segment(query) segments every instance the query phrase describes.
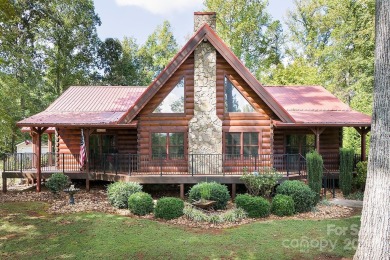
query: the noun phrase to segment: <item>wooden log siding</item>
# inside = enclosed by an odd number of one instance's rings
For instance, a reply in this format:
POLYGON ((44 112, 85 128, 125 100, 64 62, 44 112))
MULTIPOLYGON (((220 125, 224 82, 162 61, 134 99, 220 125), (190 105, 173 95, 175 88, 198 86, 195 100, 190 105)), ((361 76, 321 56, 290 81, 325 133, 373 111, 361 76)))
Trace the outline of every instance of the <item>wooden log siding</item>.
MULTIPOLYGON (((331 168, 339 164, 339 150, 342 145, 342 128, 338 127, 329 127, 324 130, 320 136, 320 152, 323 156, 324 162, 324 166, 327 168, 331 168)), ((314 133, 308 128, 276 128, 273 130, 274 134, 273 138, 274 140, 273 146, 274 154, 286 154, 286 135, 292 135, 296 134, 303 135, 309 134, 314 135, 314 133)), ((333 168, 328 170, 334 170, 333 168)))
MULTIPOLYGON (((66 154, 63 156, 57 156, 56 161, 56 165, 62 169, 62 165, 64 165, 66 169, 70 169, 74 170, 77 169, 79 162, 80 145, 81 135, 80 129, 57 129, 56 142, 56 150, 55 150, 57 154, 66 154), (71 157, 72 154, 75 154, 76 156, 71 157), (65 159, 63 163, 63 158, 65 159)), ((98 134, 113 135, 116 137, 116 144, 118 153, 123 154, 136 154, 138 145, 137 138, 137 129, 106 129, 106 132, 98 134)), ((96 134, 96 132, 92 132, 92 134, 96 134)), ((123 168, 120 164, 119 167, 123 168)))

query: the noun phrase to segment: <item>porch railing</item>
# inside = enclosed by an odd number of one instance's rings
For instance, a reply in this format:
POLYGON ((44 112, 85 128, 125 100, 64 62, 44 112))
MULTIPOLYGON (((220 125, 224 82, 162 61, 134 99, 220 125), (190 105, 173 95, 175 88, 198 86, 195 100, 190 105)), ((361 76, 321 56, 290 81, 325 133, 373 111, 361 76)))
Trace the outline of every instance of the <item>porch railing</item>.
MULTIPOLYGON (((162 156, 131 154, 109 153, 111 154, 91 155, 89 159, 90 172, 117 173, 125 173, 130 175, 173 174, 205 175, 209 174, 232 175, 237 175, 242 174, 244 166, 250 172, 256 171, 265 173, 268 169, 272 168, 288 176, 292 174, 306 174, 306 160, 301 154, 264 154, 255 156, 220 154, 191 154, 160 157, 162 156)), ((81 172, 79 161, 80 157, 79 154, 51 153, 46 153, 41 155, 41 170, 44 172, 81 172)), ((19 153, 6 155, 3 161, 3 171, 8 172, 22 172, 35 170, 37 157, 35 153, 19 153)), ((324 166, 329 173, 336 173, 339 169, 339 154, 322 154, 324 162, 324 166)), ((360 155, 355 155, 354 163, 355 167, 360 160, 360 155)))

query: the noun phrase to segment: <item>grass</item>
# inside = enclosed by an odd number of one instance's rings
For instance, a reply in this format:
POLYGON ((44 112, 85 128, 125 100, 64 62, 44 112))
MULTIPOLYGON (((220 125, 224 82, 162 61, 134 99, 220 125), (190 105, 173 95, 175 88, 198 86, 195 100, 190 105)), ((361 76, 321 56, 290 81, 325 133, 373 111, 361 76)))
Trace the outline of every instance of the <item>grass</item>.
POLYGON ((0 207, 0 259, 61 259, 65 258, 78 259, 219 259, 308 259, 327 256, 336 257, 351 257, 355 250, 352 246, 356 244, 357 234, 356 229, 359 223, 359 217, 336 220, 286 220, 258 222, 224 230, 212 230, 190 229, 156 221, 98 213, 84 213, 64 215, 50 215, 46 213, 47 204, 39 202, 27 203, 3 203, 0 207), (335 244, 334 249, 329 243, 335 244))

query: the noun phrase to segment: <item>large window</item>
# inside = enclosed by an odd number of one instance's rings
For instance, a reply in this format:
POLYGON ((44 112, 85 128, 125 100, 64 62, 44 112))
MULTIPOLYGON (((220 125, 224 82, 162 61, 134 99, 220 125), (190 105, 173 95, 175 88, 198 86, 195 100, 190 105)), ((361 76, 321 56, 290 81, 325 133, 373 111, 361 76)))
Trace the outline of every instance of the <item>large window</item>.
POLYGON ((180 159, 184 158, 184 133, 152 133, 152 142, 151 146, 152 152, 152 157, 156 159, 157 158, 172 159, 180 159))
POLYGON ((225 96, 225 112, 229 112, 227 113, 234 112, 255 112, 254 108, 252 106, 236 88, 232 83, 226 76, 224 80, 225 96))
POLYGON ((313 135, 307 134, 309 135, 287 135, 286 138, 286 153, 289 154, 300 154, 304 156, 309 152, 314 150, 315 148, 315 136, 313 135))
POLYGON ((153 113, 184 113, 184 103, 185 105, 184 98, 184 87, 185 85, 184 76, 176 85, 173 89, 165 98, 154 111, 153 113))
POLYGON ((233 133, 235 132, 230 132, 225 134, 225 152, 228 156, 233 157, 239 157, 242 155, 246 157, 253 156, 257 156, 259 152, 259 132, 242 132, 244 133, 239 132, 233 133))

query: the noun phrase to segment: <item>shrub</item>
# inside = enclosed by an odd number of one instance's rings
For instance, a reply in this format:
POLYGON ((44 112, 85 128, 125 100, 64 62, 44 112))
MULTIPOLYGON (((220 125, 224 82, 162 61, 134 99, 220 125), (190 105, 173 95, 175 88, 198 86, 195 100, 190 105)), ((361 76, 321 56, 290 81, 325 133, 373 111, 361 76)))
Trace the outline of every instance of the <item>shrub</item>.
POLYGON ((225 209, 228 201, 229 201, 230 197, 229 191, 228 190, 226 186, 219 183, 213 182, 202 182, 195 185, 190 189, 189 194, 189 199, 191 202, 200 200, 202 196, 202 193, 207 193, 208 199, 211 200, 216 201, 214 208, 217 209, 225 209), (208 192, 203 192, 206 191, 208 192))
POLYGON ((277 173, 274 169, 265 169, 260 173, 258 172, 248 173, 246 168, 244 168, 244 173, 240 178, 244 183, 250 195, 257 196, 261 195, 262 196, 269 197, 273 188, 274 188, 277 183, 282 177, 282 175, 277 173))
POLYGON ((108 184, 107 193, 108 199, 111 205, 118 208, 128 208, 128 200, 131 195, 137 192, 141 192, 142 191, 142 187, 139 183, 131 182, 116 182, 109 185, 108 184))
POLYGON ((156 218, 160 218, 168 220, 172 219, 177 218, 183 215, 184 203, 181 199, 176 198, 172 197, 165 197, 158 200, 154 211, 155 215, 156 218))
POLYGON ((221 214, 216 214, 208 215, 201 210, 197 209, 190 204, 186 204, 183 211, 184 214, 187 218, 192 220, 196 222, 206 222, 217 223, 234 222, 239 221, 247 217, 247 213, 241 208, 235 208, 227 211, 221 214))
POLYGON ((69 184, 70 183, 69 180, 68 176, 62 173, 55 173, 50 176, 50 178, 46 181, 45 185, 51 192, 55 194, 61 191, 66 188, 69 184))
POLYGON ((292 181, 286 181, 277 187, 276 193, 291 196, 294 202, 295 212, 299 213, 302 212, 307 212, 311 210, 316 204, 316 193, 313 191, 306 185, 303 182, 296 180, 292 181))
POLYGON ((365 189, 366 180, 367 176, 367 168, 368 162, 366 161, 362 161, 358 163, 357 164, 357 168, 356 170, 357 174, 355 178, 354 179, 354 184, 355 188, 363 192, 365 189))
POLYGON ((341 150, 340 148, 340 171, 339 180, 340 188, 344 196, 345 196, 349 195, 352 189, 352 180, 353 174, 352 176, 353 169, 354 151, 351 149, 346 148, 342 148, 341 150))
POLYGON ((252 196, 248 194, 241 194, 236 197, 235 202, 237 206, 237 207, 241 208, 247 212, 249 217, 255 218, 260 217, 265 217, 269 216, 270 212, 270 203, 265 199, 261 197, 258 197, 252 196))
POLYGON ((360 191, 357 191, 357 192, 349 194, 350 195, 346 196, 346 199, 354 200, 358 200, 363 201, 364 197, 364 193, 360 191))
POLYGON ((128 202, 128 207, 131 212, 136 215, 140 215, 142 216, 148 214, 152 212, 154 206, 152 197, 148 193, 142 192, 136 192, 129 197, 128 202))
POLYGON ((289 216, 293 215, 295 211, 294 202, 292 198, 292 197, 286 195, 278 194, 273 198, 273 199, 271 207, 271 212, 276 215, 279 216, 289 216))
POLYGON ((316 201, 318 202, 320 199, 320 194, 322 186, 323 168, 323 160, 321 156, 318 152, 314 151, 313 152, 309 152, 306 156, 307 163, 308 183, 309 187, 316 193, 316 201))

